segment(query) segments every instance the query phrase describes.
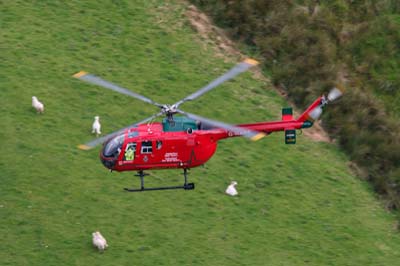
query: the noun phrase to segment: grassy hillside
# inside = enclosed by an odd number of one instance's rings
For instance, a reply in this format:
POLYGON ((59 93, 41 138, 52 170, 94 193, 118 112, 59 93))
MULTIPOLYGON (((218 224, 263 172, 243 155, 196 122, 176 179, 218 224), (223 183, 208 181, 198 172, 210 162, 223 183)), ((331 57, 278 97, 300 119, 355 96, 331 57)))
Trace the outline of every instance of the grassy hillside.
MULTIPOLYGON (((82 69, 101 76, 160 102, 172 103, 189 94, 221 74, 235 64, 235 60, 217 57, 211 45, 203 43, 189 25, 184 15, 186 4, 180 1, 67 1, 63 3, 52 1, 21 2, 5 1, 0 6, 0 74, 1 103, 0 136, 1 141, 0 166, 0 234, 3 240, 0 255, 0 265, 171 265, 395 265, 400 257, 400 240, 394 215, 383 209, 369 186, 355 177, 347 167, 347 158, 332 144, 314 142, 304 137, 299 137, 297 146, 284 146, 281 132, 254 143, 241 139, 221 141, 217 153, 204 168, 192 169, 189 179, 198 186, 194 191, 171 191, 140 193, 125 193, 121 188, 140 184, 133 173, 109 173, 98 161, 98 150, 83 152, 76 149, 76 145, 91 139, 90 128, 95 115, 100 115, 104 134, 149 116, 158 110, 143 103, 73 79, 71 75, 82 69), (101 230, 111 246, 103 255, 91 247, 91 232, 101 230), (238 182, 239 198, 229 198, 222 192, 232 179, 238 182), (45 103, 45 114, 38 116, 30 106, 33 94, 45 103)), ((212 118, 232 123, 277 119, 285 103, 267 83, 257 80, 250 73, 246 73, 205 95, 196 102, 185 104, 182 109, 212 118)), ((182 178, 179 170, 153 171, 147 179, 148 185, 163 185, 180 183, 182 178)))

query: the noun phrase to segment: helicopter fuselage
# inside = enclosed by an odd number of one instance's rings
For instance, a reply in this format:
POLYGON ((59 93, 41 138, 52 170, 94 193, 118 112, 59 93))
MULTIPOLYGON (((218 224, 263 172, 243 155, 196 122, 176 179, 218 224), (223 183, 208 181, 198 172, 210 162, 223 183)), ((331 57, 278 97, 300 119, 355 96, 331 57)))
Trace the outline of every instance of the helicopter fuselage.
POLYGON ((200 130, 189 128, 183 131, 175 132, 165 132, 161 123, 154 123, 150 124, 144 124, 134 128, 128 129, 123 133, 109 140, 104 144, 100 154, 100 158, 104 165, 111 170, 122 171, 174 168, 191 168, 199 166, 205 163, 212 157, 216 150, 218 140, 228 136, 228 133, 223 130, 218 129, 208 130, 200 130))

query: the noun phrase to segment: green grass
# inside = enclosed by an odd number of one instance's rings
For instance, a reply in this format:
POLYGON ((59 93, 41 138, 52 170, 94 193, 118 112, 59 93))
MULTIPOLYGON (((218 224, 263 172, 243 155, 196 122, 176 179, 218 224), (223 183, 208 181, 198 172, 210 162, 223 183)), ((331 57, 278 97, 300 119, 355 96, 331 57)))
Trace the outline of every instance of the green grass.
MULTIPOLYGON (((385 211, 367 183, 359 180, 348 170, 346 157, 333 144, 317 143, 300 136, 296 146, 284 145, 283 133, 274 134, 255 143, 239 138, 222 141, 215 155, 204 168, 191 169, 190 179, 197 186, 195 191, 170 191, 139 193, 125 193, 121 188, 140 184, 133 173, 109 173, 98 160, 98 150, 83 152, 76 149, 76 145, 91 139, 90 130, 93 116, 100 115, 105 134, 154 114, 158 110, 136 100, 73 79, 71 75, 82 69, 99 75, 162 103, 173 103, 220 75, 236 63, 232 58, 226 62, 217 56, 212 46, 204 43, 191 28, 184 16, 185 2, 154 1, 66 1, 62 3, 54 1, 4 1, 0 7, 0 70, 1 104, 0 205, 1 265, 162 265, 396 265, 400 257, 400 238, 395 228, 395 215, 385 211), (91 245, 91 231, 100 230, 108 240, 110 247, 104 254, 98 253, 91 245), (240 196, 235 199, 222 194, 231 180, 237 180, 240 196), (37 115, 30 106, 33 94, 45 103, 45 115, 37 115)), ((195 102, 185 103, 184 110, 231 123, 240 123, 279 118, 281 107, 287 104, 265 83, 254 79, 250 73, 246 73, 203 96, 195 102)), ((153 171, 146 181, 150 185, 172 185, 182 182, 180 170, 153 171)))

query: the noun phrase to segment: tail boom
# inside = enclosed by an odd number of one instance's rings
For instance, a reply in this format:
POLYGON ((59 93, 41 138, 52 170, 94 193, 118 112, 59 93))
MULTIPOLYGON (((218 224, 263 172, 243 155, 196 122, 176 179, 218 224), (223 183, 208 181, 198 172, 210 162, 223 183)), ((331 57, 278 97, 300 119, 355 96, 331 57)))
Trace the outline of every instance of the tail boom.
MULTIPOLYGON (((326 105, 337 98, 341 96, 341 91, 338 89, 334 90, 335 93, 330 93, 332 97, 331 98, 323 96, 318 97, 296 120, 293 116, 291 108, 282 108, 282 120, 279 121, 263 122, 237 125, 237 127, 243 128, 243 131, 250 130, 256 132, 260 132, 260 134, 269 134, 273 132, 280 131, 285 131, 285 140, 286 144, 296 144, 296 130, 311 127, 314 121, 318 119, 322 113, 323 110, 326 105)), ((244 134, 235 134, 231 132, 224 131, 220 131, 217 139, 240 136, 244 134)))
POLYGON ((264 122, 249 124, 242 124, 237 126, 241 127, 246 128, 251 130, 263 132, 267 134, 278 131, 283 131, 289 129, 297 129, 308 128, 312 126, 312 122, 308 121, 309 120, 304 121, 296 120, 293 120, 289 121, 282 121, 264 122))
MULTIPOLYGON (((296 144, 296 130, 311 127, 314 121, 312 112, 316 109, 321 108, 321 104, 324 102, 324 98, 325 97, 321 96, 314 101, 300 116, 299 118, 295 119, 293 116, 291 108, 282 108, 282 120, 278 121, 267 122, 263 122, 247 124, 241 124, 237 126, 240 127, 257 132, 261 132, 265 134, 269 134, 273 132, 280 131, 285 131, 285 144, 296 144)), ((223 137, 233 137, 238 135, 233 134, 229 134, 223 137)))

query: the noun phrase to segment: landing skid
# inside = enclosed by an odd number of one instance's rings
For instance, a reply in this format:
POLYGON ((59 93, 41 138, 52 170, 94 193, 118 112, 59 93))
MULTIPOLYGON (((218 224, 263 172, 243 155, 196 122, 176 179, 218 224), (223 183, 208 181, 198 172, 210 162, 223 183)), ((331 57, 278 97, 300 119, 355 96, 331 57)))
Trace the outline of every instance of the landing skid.
POLYGON ((145 188, 144 185, 144 176, 148 175, 150 174, 145 173, 142 171, 138 171, 138 173, 134 176, 139 176, 141 181, 141 188, 137 189, 133 188, 124 188, 125 191, 132 192, 152 191, 157 190, 165 190, 178 189, 193 190, 195 187, 194 183, 188 183, 187 180, 187 169, 185 168, 183 173, 184 177, 184 184, 181 186, 173 186, 161 187, 157 187, 145 188))

